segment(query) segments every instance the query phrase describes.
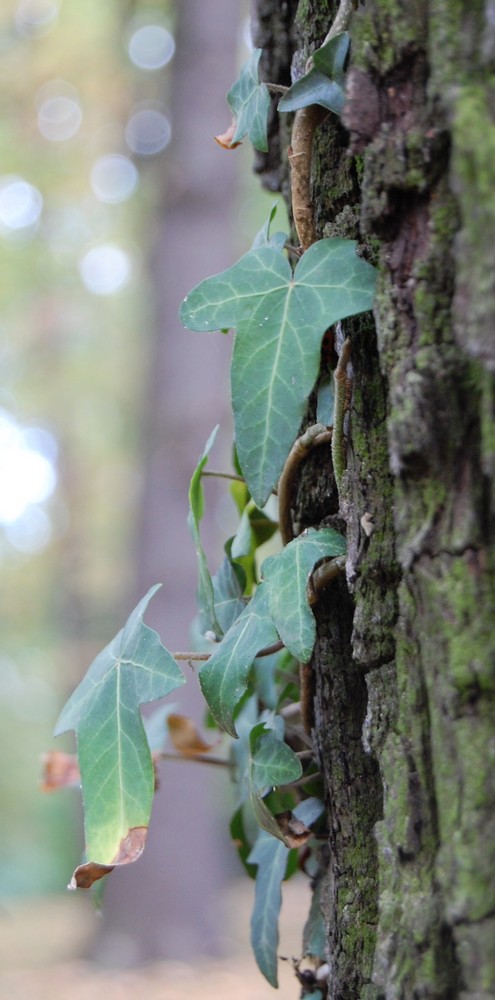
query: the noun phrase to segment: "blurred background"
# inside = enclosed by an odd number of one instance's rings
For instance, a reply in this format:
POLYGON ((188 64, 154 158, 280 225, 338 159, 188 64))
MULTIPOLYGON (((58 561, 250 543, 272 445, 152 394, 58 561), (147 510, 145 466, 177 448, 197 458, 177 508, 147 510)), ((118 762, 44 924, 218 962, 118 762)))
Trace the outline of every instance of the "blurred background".
MULTIPOLYGON (((73 750, 71 737, 53 742, 52 730, 61 707, 95 655, 119 629, 132 608, 154 582, 164 583, 146 616, 170 650, 189 648, 196 579, 195 556, 186 525, 188 481, 213 425, 222 425, 211 467, 229 469, 231 432, 228 398, 229 337, 186 333, 176 318, 181 299, 199 280, 230 265, 249 245, 274 203, 252 177, 248 143, 234 153, 222 151, 212 138, 230 123, 226 94, 249 50, 248 10, 242 0, 180 0, 148 4, 126 0, 4 0, 0 8, 0 520, 1 600, 0 679, 2 773, 0 783, 0 956, 5 997, 67 996, 69 974, 70 996, 93 996, 118 980, 96 980, 88 993, 78 993, 91 968, 127 970, 152 962, 173 962, 184 996, 192 964, 203 956, 216 957, 214 995, 222 995, 223 956, 245 954, 251 888, 242 882, 226 828, 231 793, 225 779, 199 766, 164 765, 145 856, 109 880, 101 916, 83 894, 66 895, 65 887, 82 851, 82 815, 77 791, 44 796, 39 788, 41 754, 53 748, 73 750)), ((209 481, 203 536, 214 569, 235 520, 226 488, 209 481)), ((178 709, 201 723, 203 707, 193 678, 175 699, 178 709)), ((271 995, 248 956, 251 997, 271 995)), ((144 996, 155 996, 151 979, 144 996)))

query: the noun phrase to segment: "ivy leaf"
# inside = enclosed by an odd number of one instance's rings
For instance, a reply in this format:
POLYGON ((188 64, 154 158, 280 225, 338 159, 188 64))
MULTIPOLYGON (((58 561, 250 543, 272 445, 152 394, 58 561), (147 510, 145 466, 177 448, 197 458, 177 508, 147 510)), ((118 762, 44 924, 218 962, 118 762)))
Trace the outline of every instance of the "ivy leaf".
POLYGON ((154 586, 139 603, 118 635, 96 658, 83 679, 63 709, 56 726, 55 736, 73 728, 77 733, 78 754, 85 811, 86 848, 88 863, 75 870, 71 886, 87 887, 115 866, 136 860, 143 852, 154 792, 154 775, 151 755, 139 709, 140 705, 163 697, 182 684, 185 680, 172 656, 162 645, 156 632, 143 624, 143 616, 149 601, 158 588, 154 586))
POLYGON ((260 793, 271 787, 282 786, 298 779, 302 773, 301 761, 275 730, 267 727, 266 722, 262 721, 253 727, 250 734, 250 751, 251 755, 250 768, 251 786, 254 793, 260 793))
POLYGON ((279 693, 278 674, 280 669, 280 665, 285 651, 282 650, 255 660, 253 666, 253 684, 261 702, 269 710, 275 710, 279 699, 279 693))
MULTIPOLYGON (((253 950, 259 969, 271 985, 277 988, 278 984, 277 969, 277 951, 279 939, 278 922, 282 899, 281 884, 286 874, 290 851, 280 840, 276 840, 265 831, 261 830, 247 861, 258 866, 255 890, 255 901, 251 921, 251 941, 253 950)), ((294 810, 294 815, 309 827, 314 822, 324 809, 322 801, 311 798, 303 801, 294 810)))
POLYGON ((255 899, 251 922, 251 944, 258 967, 267 980, 274 988, 278 988, 277 961, 277 951, 279 939, 278 921, 282 900, 281 885, 286 873, 289 851, 281 841, 274 839, 266 830, 261 830, 256 842, 247 860, 249 864, 258 865, 255 888, 255 899))
POLYGON ((326 329, 338 320, 372 308, 376 270, 356 255, 356 241, 330 238, 315 243, 300 259, 293 274, 285 257, 271 246, 250 251, 229 269, 202 282, 183 301, 180 314, 183 324, 190 329, 205 331, 233 327, 237 329, 231 372, 232 394, 237 449, 240 463, 250 491, 258 506, 263 506, 274 487, 299 429, 307 398, 314 386, 319 369, 321 340, 326 329))
POLYGON ((241 565, 245 573, 246 579, 245 593, 250 594, 253 590, 258 577, 258 570, 256 558, 258 548, 272 537, 278 529, 278 524, 273 521, 250 500, 247 504, 242 514, 238 529, 232 540, 231 551, 232 558, 241 565))
POLYGON ((345 79, 344 68, 350 45, 350 37, 349 32, 343 32, 336 35, 314 52, 312 58, 314 66, 328 77, 334 80, 338 83, 343 84, 345 79))
POLYGON ((262 721, 254 726, 250 733, 250 756, 249 777, 252 807, 257 821, 261 828, 268 832, 288 846, 285 836, 275 818, 264 802, 262 794, 267 788, 282 786, 298 779, 302 773, 302 766, 298 757, 284 741, 282 735, 270 728, 262 721))
POLYGON ((231 542, 227 542, 226 555, 219 569, 212 579, 215 615, 222 633, 226 633, 243 610, 247 604, 243 598, 246 582, 246 575, 241 565, 232 561, 230 554, 231 542))
POLYGON ((301 536, 288 543, 278 555, 270 557, 264 561, 261 571, 268 593, 268 609, 277 631, 285 645, 296 659, 307 663, 313 650, 316 634, 315 620, 308 601, 307 588, 309 576, 317 562, 324 558, 333 557, 345 554, 346 548, 345 539, 337 532, 329 527, 320 529, 309 529, 301 536))
POLYGON ((342 112, 345 100, 343 68, 349 47, 349 36, 346 31, 333 38, 315 52, 312 59, 313 64, 310 70, 290 87, 278 104, 278 110, 284 112, 292 112, 316 103, 340 116, 342 112))
POLYGON ((198 559, 198 575, 197 602, 200 628, 203 633, 210 630, 218 635, 222 635, 222 630, 215 614, 215 603, 214 590, 204 551, 201 544, 199 526, 204 510, 204 493, 202 483, 202 474, 218 431, 218 424, 210 435, 191 479, 189 490, 189 504, 188 525, 192 535, 198 559))
POLYGON ((309 914, 303 932, 303 954, 306 956, 313 956, 323 960, 325 955, 326 943, 326 931, 321 906, 321 895, 322 881, 320 877, 316 884, 312 896, 309 914))
POLYGON ((218 725, 233 736, 237 736, 234 720, 234 711, 246 688, 250 669, 258 651, 278 640, 278 636, 267 610, 267 595, 262 583, 246 608, 236 620, 226 635, 199 672, 200 685, 204 696, 218 725))
POLYGON ((264 152, 268 151, 267 130, 267 123, 269 107, 271 102, 269 93, 265 84, 260 82, 258 68, 262 49, 254 49, 249 59, 244 65, 238 78, 226 96, 236 122, 236 128, 230 142, 231 147, 238 142, 247 134, 253 145, 258 150, 264 152))

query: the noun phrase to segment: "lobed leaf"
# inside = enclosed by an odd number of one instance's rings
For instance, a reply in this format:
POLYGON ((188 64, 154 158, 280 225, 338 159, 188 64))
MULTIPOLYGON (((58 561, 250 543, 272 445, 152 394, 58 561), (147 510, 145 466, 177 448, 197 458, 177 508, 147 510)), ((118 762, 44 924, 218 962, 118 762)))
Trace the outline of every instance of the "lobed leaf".
POLYGON ((278 921, 282 900, 281 885, 286 873, 289 851, 281 841, 274 838, 266 830, 261 830, 256 842, 247 859, 248 863, 258 866, 256 877, 254 906, 251 919, 251 944, 258 967, 272 987, 278 988, 277 961, 277 951, 279 939, 278 921))
POLYGON ((262 49, 254 49, 250 57, 243 67, 238 78, 228 93, 227 99, 234 116, 236 127, 230 141, 231 147, 238 142, 247 134, 254 147, 260 151, 264 152, 268 151, 267 130, 267 122, 270 105, 270 96, 265 84, 260 82, 258 68, 262 49))
POLYGON ((284 644, 296 659, 307 663, 313 650, 316 634, 315 620, 308 601, 307 588, 309 576, 316 564, 322 559, 345 554, 346 548, 345 538, 329 527, 320 529, 308 529, 304 534, 290 542, 277 556, 270 557, 264 561, 261 571, 267 589, 269 614, 284 644))
MULTIPOLYGON (((247 861, 258 866, 255 890, 255 901, 251 921, 251 943, 259 969, 272 986, 278 987, 277 966, 277 951, 279 939, 278 922, 282 899, 281 884, 285 876, 291 851, 279 840, 275 840, 267 831, 261 830, 247 861)), ((309 827, 323 811, 324 805, 320 800, 306 799, 298 805, 294 811, 296 817, 309 827)))
POLYGON ((76 734, 85 812, 86 851, 89 861, 74 872, 72 885, 87 887, 117 864, 129 863, 139 857, 144 847, 154 793, 154 774, 151 754, 139 709, 141 704, 164 697, 184 682, 184 678, 171 654, 163 647, 156 632, 143 624, 143 616, 149 601, 158 588, 154 586, 133 611, 124 628, 96 658, 62 711, 56 726, 55 736, 73 728, 76 734))
POLYGON ((210 658, 199 671, 200 684, 203 694, 218 725, 235 737, 237 736, 234 720, 234 711, 242 695, 246 689, 250 669, 258 651, 276 641, 278 637, 276 630, 268 614, 266 593, 261 583, 246 608, 236 620, 210 658))
POLYGON ((212 579, 215 617, 223 634, 227 632, 247 605, 243 597, 246 581, 246 575, 241 565, 232 561, 228 554, 229 542, 226 547, 227 553, 219 569, 212 579))
POLYGON ((284 742, 283 738, 263 721, 253 727, 250 734, 250 750, 251 754, 250 771, 251 785, 253 792, 258 793, 264 791, 269 787, 285 785, 298 779, 302 773, 302 768, 300 760, 291 748, 284 742))
POLYGON ((349 47, 349 36, 347 31, 335 36, 314 52, 312 59, 313 65, 307 73, 293 84, 279 102, 278 110, 284 112, 292 112, 316 103, 340 116, 342 112, 345 99, 343 70, 349 47))
POLYGON ((293 112, 314 104, 319 105, 339 116, 341 116, 345 100, 345 93, 341 86, 313 67, 307 74, 291 86, 278 105, 278 110, 282 112, 293 112))
POLYGON ((319 369, 321 340, 326 329, 339 320, 371 308, 375 282, 375 269, 356 255, 354 241, 331 238, 316 242, 300 259, 293 274, 286 258, 271 246, 250 251, 228 270, 204 281, 189 293, 181 307, 181 320, 187 328, 204 331, 234 327, 236 331, 231 374, 232 398, 238 456, 249 489, 258 506, 263 506, 277 482, 300 425, 308 396, 313 388, 319 369))

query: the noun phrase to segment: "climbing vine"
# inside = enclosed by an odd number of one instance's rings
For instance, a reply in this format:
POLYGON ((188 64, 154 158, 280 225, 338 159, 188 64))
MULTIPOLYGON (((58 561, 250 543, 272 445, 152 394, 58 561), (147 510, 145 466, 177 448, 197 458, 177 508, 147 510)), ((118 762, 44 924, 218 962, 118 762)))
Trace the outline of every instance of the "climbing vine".
MULTIPOLYGON (((300 464, 309 453, 330 441, 337 489, 345 467, 345 424, 351 388, 348 369, 351 345, 341 334, 340 321, 371 309, 375 282, 374 268, 358 254, 355 241, 333 238, 315 240, 310 194, 312 132, 322 115, 342 111, 345 64, 349 47, 347 25, 352 5, 343 0, 336 20, 302 76, 281 96, 280 112, 296 112, 289 158, 292 175, 292 206, 299 246, 291 246, 286 233, 272 232, 275 208, 248 252, 223 273, 206 279, 190 292, 179 309, 183 326, 196 332, 234 331, 231 389, 235 433, 234 468, 224 475, 240 517, 237 532, 226 541, 223 563, 212 576, 202 546, 203 482, 217 429, 211 433, 191 479, 188 520, 198 560, 198 622, 204 640, 200 651, 170 652, 142 619, 157 585, 139 602, 122 630, 96 658, 60 715, 55 734, 76 730, 77 759, 56 752, 47 756, 46 784, 57 787, 80 782, 84 801, 86 858, 75 870, 70 886, 88 888, 116 868, 134 861, 144 850, 154 792, 154 758, 170 754, 219 763, 236 779, 238 794, 230 829, 242 863, 256 884, 251 940, 259 968, 273 986, 277 985, 278 916, 282 881, 296 870, 302 848, 306 874, 314 877, 324 817, 319 774, 311 743, 311 708, 306 679, 317 633, 312 608, 342 569, 345 558, 345 537, 325 523, 300 532, 292 517, 291 502, 300 464), (163 706, 143 720, 139 706, 163 698, 186 681, 178 663, 185 659, 198 664, 199 683, 213 721, 226 734, 221 756, 216 758, 190 721, 163 706), (305 427, 308 398, 315 391, 317 422, 305 427), (271 538, 273 553, 260 564, 259 547, 271 538)), ((270 88, 258 76, 260 50, 255 50, 229 93, 233 124, 216 141, 232 149, 247 135, 258 150, 266 150, 270 88)), ((324 937, 317 890, 304 932, 303 950, 319 967, 324 961, 324 937)))

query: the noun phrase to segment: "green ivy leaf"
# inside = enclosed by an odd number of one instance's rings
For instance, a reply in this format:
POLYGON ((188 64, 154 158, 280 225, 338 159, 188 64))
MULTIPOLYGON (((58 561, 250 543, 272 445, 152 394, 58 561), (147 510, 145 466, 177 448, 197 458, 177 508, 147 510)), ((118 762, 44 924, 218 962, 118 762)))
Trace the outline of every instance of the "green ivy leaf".
POLYGON ((258 967, 267 980, 274 988, 278 988, 277 961, 277 951, 279 939, 278 921, 282 900, 281 885, 286 873, 289 851, 281 841, 277 840, 264 830, 261 830, 256 842, 247 860, 250 864, 258 865, 255 888, 255 899, 251 922, 251 944, 258 967))
POLYGON ((253 666, 253 685, 262 704, 269 710, 275 710, 279 697, 278 675, 284 652, 283 650, 255 660, 253 666))
POLYGON ((250 758, 249 777, 251 800, 254 814, 260 827, 286 844, 285 837, 272 813, 263 800, 263 794, 268 788, 282 786, 298 779, 302 773, 302 767, 299 759, 283 739, 283 723, 279 716, 276 721, 281 723, 280 734, 268 727, 265 721, 255 724, 250 733, 250 758))
POLYGON ((232 742, 230 749, 234 778, 237 787, 238 799, 238 804, 244 804, 250 799, 250 783, 249 778, 251 754, 249 738, 252 727, 259 721, 259 702, 255 693, 245 698, 236 715, 235 722, 238 738, 232 742))
POLYGON ((345 539, 337 532, 329 527, 320 529, 308 529, 304 534, 290 542, 278 555, 270 557, 264 561, 261 571, 268 593, 268 609, 277 631, 285 645, 296 659, 306 663, 309 659, 314 646, 316 631, 315 620, 307 599, 307 587, 309 576, 317 562, 322 559, 345 554, 346 546, 345 539))
POLYGON ((223 634, 227 632, 244 609, 247 604, 243 598, 246 582, 246 575, 242 566, 230 559, 231 539, 225 547, 226 555, 219 569, 212 579, 215 615, 223 634))
POLYGON ((209 629, 217 635, 222 636, 222 630, 215 613, 215 599, 213 586, 204 551, 201 544, 199 527, 204 511, 204 493, 202 483, 202 473, 208 461, 209 454, 214 443, 218 429, 218 424, 211 433, 191 479, 189 490, 189 504, 188 525, 192 535, 198 560, 198 577, 197 600, 199 619, 199 627, 203 634, 209 629))
POLYGON ((226 635, 199 672, 199 679, 203 694, 218 725, 233 736, 237 736, 234 720, 234 711, 246 688, 250 669, 258 651, 276 641, 278 636, 267 610, 267 596, 262 583, 246 608, 236 620, 226 635))
POLYGON ((236 129, 231 141, 233 143, 238 142, 247 134, 253 145, 258 150, 264 152, 268 151, 267 130, 267 122, 270 103, 270 96, 265 84, 260 82, 258 68, 262 49, 254 49, 249 59, 244 65, 238 78, 226 96, 236 122, 236 129))
POLYGON ((306 956, 313 956, 323 960, 325 955, 326 945, 326 931, 321 906, 321 895, 322 881, 321 877, 316 883, 312 896, 310 909, 303 933, 303 954, 306 956))
POLYGON ((321 72, 338 83, 343 84, 345 77, 344 68, 348 53, 350 44, 350 36, 348 32, 343 32, 336 35, 314 52, 312 57, 313 65, 321 72))
POLYGON ((349 33, 344 32, 333 38, 313 54, 313 65, 307 73, 292 85, 280 101, 278 105, 278 110, 284 112, 292 112, 316 103, 340 116, 342 112, 345 100, 343 68, 349 47, 349 33))
MULTIPOLYGON (((86 850, 92 866, 109 866, 135 860, 142 852, 154 794, 154 776, 151 755, 139 709, 140 705, 164 697, 184 682, 184 678, 171 654, 163 647, 156 632, 143 624, 143 616, 149 601, 159 587, 155 585, 140 602, 130 616, 124 628, 96 658, 63 709, 56 725, 55 736, 73 728, 77 733, 78 754, 85 811, 86 850)), ((77 878, 80 868, 74 874, 76 884, 85 884, 77 878)))
POLYGON ((277 482, 290 449, 297 435, 307 400, 318 374, 322 336, 328 327, 339 320, 371 308, 375 284, 375 269, 356 255, 356 242, 332 238, 318 241, 302 256, 293 273, 285 257, 271 246, 250 251, 228 270, 204 281, 187 296, 181 307, 181 320, 187 328, 204 331, 233 327, 237 329, 231 375, 236 444, 240 463, 251 493, 257 504, 263 506, 277 482))
POLYGON ((315 104, 319 105, 339 116, 342 114, 345 98, 344 90, 335 82, 313 67, 307 74, 291 86, 278 105, 278 110, 282 112, 293 112, 315 104))
MULTIPOLYGON (((282 899, 281 884, 286 874, 288 862, 291 852, 280 840, 275 840, 266 830, 261 830, 247 861, 258 866, 255 890, 255 901, 251 921, 251 941, 253 950, 259 969, 271 985, 277 988, 278 984, 277 969, 277 951, 279 939, 278 922, 282 899)), ((325 807, 321 801, 314 799, 306 799, 294 809, 294 815, 309 827, 316 820, 325 807)))
POLYGON ((262 721, 253 727, 250 734, 250 747, 251 757, 250 768, 251 786, 254 793, 264 792, 267 788, 281 786, 296 780, 301 776, 302 772, 301 762, 297 756, 274 729, 268 728, 266 722, 262 721))
POLYGON ((243 566, 246 577, 245 594, 251 593, 258 578, 258 574, 256 558, 258 548, 272 537, 278 529, 277 523, 273 521, 250 500, 242 513, 238 529, 232 540, 231 551, 232 558, 243 566))

